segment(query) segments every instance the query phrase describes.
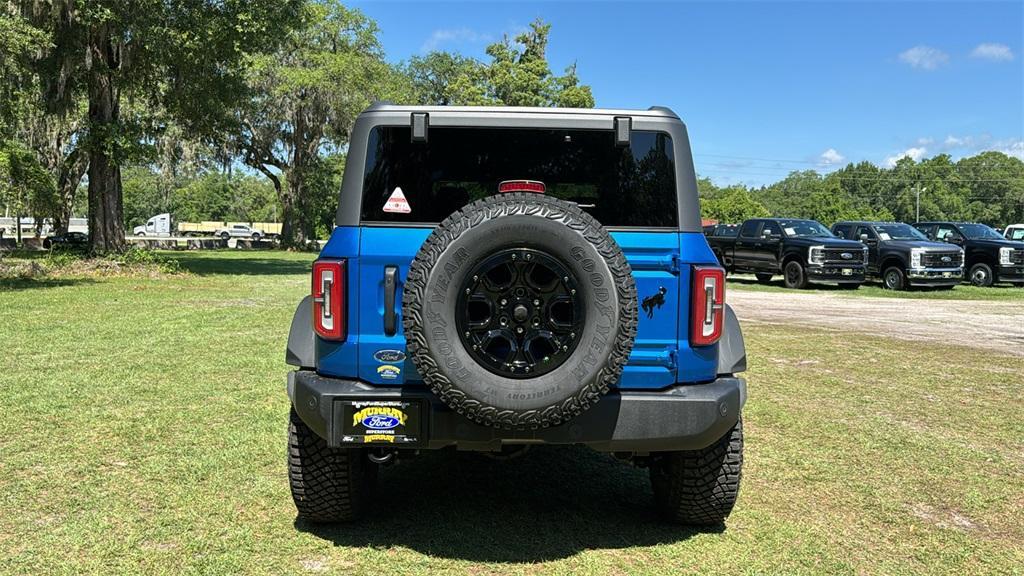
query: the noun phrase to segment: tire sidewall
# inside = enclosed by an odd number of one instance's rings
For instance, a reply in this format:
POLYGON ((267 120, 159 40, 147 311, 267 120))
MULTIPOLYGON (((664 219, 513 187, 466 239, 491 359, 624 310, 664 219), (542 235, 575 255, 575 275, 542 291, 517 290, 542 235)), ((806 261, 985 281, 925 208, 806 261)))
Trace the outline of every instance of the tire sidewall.
POLYGON ((992 286, 994 280, 991 267, 983 263, 979 263, 972 266, 970 270, 970 283, 979 287, 987 287, 992 286), (983 278, 977 278, 976 275, 980 272, 984 273, 983 278))
MULTIPOLYGON (((498 217, 490 210, 485 216, 478 210, 454 226, 438 228, 448 235, 447 239, 428 238, 427 244, 440 241, 447 244, 431 266, 418 268, 425 276, 422 293, 406 300, 407 320, 419 316, 408 335, 412 359, 428 384, 443 401, 481 423, 506 426, 543 425, 560 422, 586 408, 616 380, 622 368, 608 367, 613 358, 628 357, 635 330, 636 306, 635 286, 631 293, 613 273, 585 226, 575 226, 571 211, 568 223, 545 215, 520 213, 498 217), (456 307, 466 276, 476 264, 498 251, 514 247, 540 249, 556 259, 575 275, 578 295, 585 308, 585 321, 575 351, 559 367, 538 377, 517 379, 497 375, 475 361, 458 335, 456 307), (622 302, 631 302, 633 322, 628 319, 631 312, 622 302), (629 335, 622 343, 623 326, 629 335)), ((412 271, 406 289, 417 283, 412 271)), ((633 286, 631 274, 627 286, 633 286)))
POLYGON ((805 284, 805 273, 804 268, 801 263, 795 260, 792 260, 785 265, 784 270, 784 281, 787 288, 796 289, 803 288, 805 284), (795 281, 791 281, 790 274, 790 270, 795 267, 799 272, 798 276, 795 281))
POLYGON ((888 289, 896 291, 903 290, 905 283, 903 271, 896 267, 888 267, 883 274, 883 286, 888 289), (894 279, 890 283, 890 275, 894 279))

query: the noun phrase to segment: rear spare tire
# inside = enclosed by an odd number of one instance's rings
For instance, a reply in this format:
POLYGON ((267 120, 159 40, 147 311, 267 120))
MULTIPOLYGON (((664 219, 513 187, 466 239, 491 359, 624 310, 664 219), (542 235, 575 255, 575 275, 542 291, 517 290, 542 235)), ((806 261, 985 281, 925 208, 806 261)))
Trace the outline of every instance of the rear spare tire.
POLYGON ((495 196, 471 203, 442 222, 429 236, 413 260, 403 292, 403 321, 410 357, 431 390, 456 411, 481 424, 504 428, 536 428, 560 424, 586 410, 617 381, 632 349, 637 326, 637 296, 632 272, 619 246, 595 219, 572 203, 534 194, 515 193, 495 196))

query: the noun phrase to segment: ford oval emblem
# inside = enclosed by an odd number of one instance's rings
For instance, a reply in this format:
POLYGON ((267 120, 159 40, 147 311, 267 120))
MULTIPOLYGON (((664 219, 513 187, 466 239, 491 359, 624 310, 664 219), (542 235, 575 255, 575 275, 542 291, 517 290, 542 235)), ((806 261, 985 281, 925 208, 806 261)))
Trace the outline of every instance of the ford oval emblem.
POLYGON ((952 261, 952 258, 949 256, 943 256, 942 258, 941 256, 941 261, 945 263, 948 263, 952 261))
POLYGON ((404 361, 406 357, 405 353, 399 350, 383 349, 385 350, 379 350, 372 355, 376 361, 383 363, 396 363, 404 361))
POLYGON ((400 424, 400 420, 397 417, 385 415, 375 414, 366 417, 362 419, 362 424, 365 428, 375 430, 390 430, 395 428, 400 424))
POLYGON ((853 258, 853 254, 848 252, 845 252, 840 254, 843 259, 849 260, 853 258))

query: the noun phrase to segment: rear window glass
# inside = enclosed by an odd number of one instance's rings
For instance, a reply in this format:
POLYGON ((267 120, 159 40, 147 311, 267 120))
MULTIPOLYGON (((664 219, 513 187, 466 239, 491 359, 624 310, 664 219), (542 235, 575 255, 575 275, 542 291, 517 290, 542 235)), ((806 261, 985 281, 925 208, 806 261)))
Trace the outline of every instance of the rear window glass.
POLYGON ((716 229, 714 235, 721 237, 737 237, 739 233, 739 228, 735 226, 724 226, 716 229))
POLYGON ((662 132, 632 131, 630 146, 616 147, 613 130, 592 130, 475 128, 430 127, 428 142, 411 142, 409 127, 376 127, 369 136, 361 213, 362 222, 411 223, 436 224, 465 204, 498 193, 498 183, 507 180, 535 180, 545 183, 546 195, 577 203, 606 227, 678 227, 678 217, 673 146, 670 136, 662 132))

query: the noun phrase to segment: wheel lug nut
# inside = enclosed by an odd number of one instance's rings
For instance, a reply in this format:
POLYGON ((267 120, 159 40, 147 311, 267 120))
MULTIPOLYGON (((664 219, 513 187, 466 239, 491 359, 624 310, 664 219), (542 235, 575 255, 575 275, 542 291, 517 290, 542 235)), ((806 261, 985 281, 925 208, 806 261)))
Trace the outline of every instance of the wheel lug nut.
POLYGON ((571 289, 570 292, 571 295, 575 295, 576 294, 576 290, 575 289, 571 289))
POLYGON ((562 348, 563 351, 567 351, 567 346, 565 345, 563 345, 562 348))
POLYGON ((503 298, 502 300, 501 298, 500 304, 503 306, 507 305, 508 301, 508 300, 503 298))
POLYGON ((525 256, 525 257, 527 260, 531 260, 532 258, 532 254, 527 253, 525 256))
POLYGON ((470 331, 469 333, 468 331, 464 333, 465 337, 469 338, 471 336, 470 331))
POLYGON ((570 338, 575 338, 576 336, 577 335, 573 332, 570 333, 570 338))
POLYGON ((535 306, 539 306, 540 304, 540 303, 539 299, 534 299, 533 301, 533 305, 535 306))
POLYGON ((465 291, 465 292, 468 296, 471 292, 471 290, 470 288, 466 288, 465 291))
POLYGON ((523 329, 522 327, 517 327, 516 329, 517 333, 522 334, 524 330, 523 329))
POLYGON ((474 275, 473 277, 473 281, 475 282, 479 280, 479 276, 478 275, 474 275))

